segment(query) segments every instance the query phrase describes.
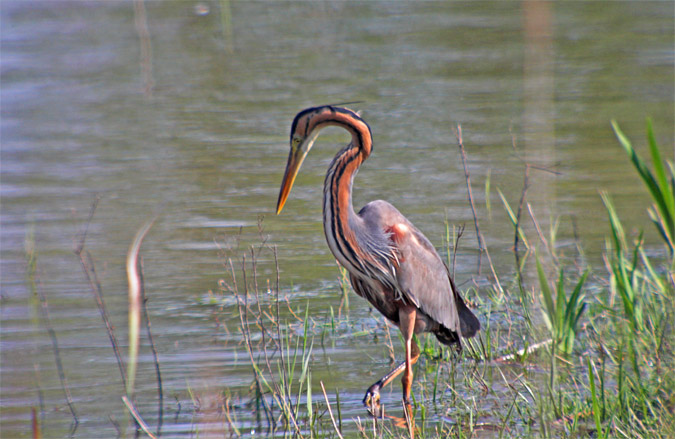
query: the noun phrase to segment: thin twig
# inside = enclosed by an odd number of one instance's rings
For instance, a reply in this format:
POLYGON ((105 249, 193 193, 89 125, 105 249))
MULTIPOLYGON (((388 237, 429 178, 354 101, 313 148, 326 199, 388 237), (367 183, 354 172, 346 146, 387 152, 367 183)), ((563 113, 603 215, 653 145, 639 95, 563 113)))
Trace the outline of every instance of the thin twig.
POLYGON ((510 354, 500 357, 495 360, 497 362, 504 362, 513 360, 517 358, 523 357, 524 355, 528 355, 543 347, 547 346, 552 343, 552 339, 548 339, 541 342, 531 345, 526 348, 523 348, 514 353, 510 354))
POLYGON ((237 437, 241 437, 241 434, 235 423, 230 415, 230 411, 229 396, 225 401, 223 405, 224 411, 230 426, 231 430, 235 433, 237 437))
POLYGON ((562 173, 545 167, 536 165, 529 163, 523 158, 518 154, 518 149, 515 135, 510 126, 509 131, 511 133, 512 143, 512 148, 514 152, 515 157, 524 164, 532 168, 533 169, 545 172, 556 175, 562 175, 562 173))
POLYGON ((290 385, 288 377, 288 374, 285 362, 285 357, 281 343, 282 338, 280 324, 280 310, 279 295, 280 273, 278 258, 278 256, 276 244, 273 248, 273 252, 275 264, 276 278, 275 290, 276 298, 276 321, 277 337, 280 344, 280 355, 281 367, 283 375, 284 397, 288 397, 290 403, 290 385))
POLYGON ((151 331, 151 323, 149 319, 149 314, 147 308, 147 299, 145 294, 144 281, 143 259, 141 257, 140 262, 140 269, 139 273, 143 315, 146 325, 146 330, 154 361, 157 379, 158 389, 158 415, 157 436, 161 436, 161 430, 163 422, 163 388, 159 360, 153 337, 151 331))
POLYGON ((500 281, 493 264, 488 248, 480 231, 471 189, 470 178, 467 163, 466 155, 463 143, 461 131, 461 125, 458 125, 456 132, 455 132, 462 157, 469 199, 474 221, 479 249, 479 253, 477 274, 480 276, 481 270, 481 260, 482 252, 485 252, 493 276, 500 292, 503 293, 504 291, 501 285, 500 281))
POLYGON ((320 381, 320 385, 325 399, 329 414, 330 417, 335 430, 337 434, 340 439, 343 439, 343 437, 337 426, 336 422, 334 418, 328 398, 326 392, 324 385, 322 381, 320 381))
POLYGON ((535 229, 541 241, 549 254, 551 254, 555 259, 555 255, 552 254, 549 246, 548 242, 543 235, 538 222, 536 218, 529 202, 528 201, 527 206, 528 212, 530 216, 535 227, 535 229))
POLYGON ((517 275, 520 289, 523 290, 522 279, 522 271, 520 261, 520 256, 518 250, 519 239, 520 233, 520 222, 523 204, 526 196, 527 190, 529 186, 529 175, 530 165, 526 163, 523 185, 517 211, 515 228, 514 239, 514 251, 516 262, 517 275))
POLYGON ((39 297, 42 320, 51 340, 55 361, 60 382, 63 391, 66 398, 66 401, 72 416, 74 424, 71 430, 71 436, 75 431, 79 423, 78 417, 75 409, 74 404, 62 363, 58 341, 56 333, 53 328, 50 317, 48 301, 43 291, 39 288, 35 287, 35 291, 39 297))
POLYGON ((98 204, 100 200, 100 196, 96 195, 95 199, 90 208, 89 214, 82 231, 79 234, 79 240, 77 244, 74 249, 74 253, 79 256, 83 251, 88 230, 92 220, 98 204))
POLYGON ((257 369, 257 364, 253 356, 253 351, 251 343, 251 338, 249 329, 248 312, 248 288, 246 276, 246 256, 244 255, 242 259, 242 267, 244 290, 244 305, 242 313, 241 300, 238 296, 237 301, 239 305, 239 309, 240 321, 251 363, 254 368, 254 374, 257 390, 260 395, 267 420, 268 425, 272 425, 271 411, 265 398, 262 386, 259 377, 259 373, 257 369))
MULTIPOLYGON (((272 336, 264 325, 263 316, 264 315, 261 307, 257 276, 257 259, 254 247, 250 247, 253 278, 255 291, 257 308, 258 308, 257 319, 258 325, 261 331, 263 351, 266 366, 271 378, 274 376, 272 370, 269 353, 267 347, 268 342, 266 338, 266 334, 269 340, 274 340, 272 336)), ((273 384, 276 392, 279 393, 278 383, 273 379, 273 384)), ((273 404, 270 408, 271 412, 271 418, 274 419, 274 408, 273 404)), ((280 346, 277 346, 278 350, 283 354, 283 351, 280 346)), ((262 246, 258 252, 259 256, 262 246)))
POLYGON ((456 235, 453 249, 452 266, 452 276, 453 280, 455 278, 456 258, 457 250, 459 243, 460 239, 463 235, 465 229, 465 225, 463 223, 458 229, 457 235, 456 235))
POLYGON ((485 250, 485 252, 493 277, 495 280, 498 289, 500 293, 504 294, 504 290, 501 285, 499 278, 497 274, 489 252, 489 250, 486 245, 485 250))
POLYGON ((97 275, 96 268, 91 255, 89 251, 84 251, 85 242, 89 226, 100 198, 98 196, 92 205, 90 212, 83 231, 80 235, 80 239, 74 250, 74 252, 78 257, 85 276, 95 297, 100 314, 106 327, 107 333, 111 342, 121 376, 122 382, 126 392, 126 371, 121 356, 118 343, 115 335, 113 327, 108 316, 104 301, 102 288, 97 275))
POLYGON ((482 253, 485 249, 483 239, 480 230, 473 198, 470 180, 470 176, 468 168, 466 155, 462 137, 461 125, 458 123, 455 133, 462 158, 463 165, 469 200, 474 222, 479 250, 478 269, 478 275, 480 275, 481 269, 481 259, 482 253))
POLYGON ((123 401, 130 413, 142 430, 144 432, 152 439, 157 439, 157 437, 151 433, 148 426, 142 418, 133 404, 127 397, 125 394, 122 398, 123 401))

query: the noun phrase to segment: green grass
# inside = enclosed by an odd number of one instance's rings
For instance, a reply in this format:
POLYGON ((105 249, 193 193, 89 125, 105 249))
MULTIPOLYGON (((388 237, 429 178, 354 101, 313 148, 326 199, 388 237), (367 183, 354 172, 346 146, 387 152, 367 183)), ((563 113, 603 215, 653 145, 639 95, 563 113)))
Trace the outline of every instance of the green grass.
MULTIPOLYGON (((477 338, 466 340, 460 354, 439 344, 428 334, 418 338, 422 354, 415 370, 414 398, 417 438, 523 437, 652 438, 675 437, 675 337, 672 323, 675 319, 675 282, 673 278, 673 166, 664 162, 649 124, 647 136, 654 170, 648 168, 615 123, 617 137, 647 187, 653 205, 646 214, 658 228, 663 243, 646 243, 641 233, 634 237, 627 233, 607 192, 600 195, 597 208, 605 208, 608 220, 604 265, 591 269, 568 262, 581 260, 582 245, 571 248, 580 255, 565 255, 556 235, 561 221, 551 221, 549 236, 544 238, 533 215, 538 235, 526 236, 506 200, 498 191, 510 220, 526 249, 533 250, 538 239, 544 243, 544 251, 519 259, 512 274, 499 274, 502 282, 466 288, 462 295, 475 306, 483 327, 477 338)), ((281 436, 312 437, 407 438, 408 432, 391 421, 376 422, 363 412, 357 417, 345 416, 346 401, 338 389, 322 394, 315 369, 326 358, 314 354, 329 339, 362 339, 373 346, 390 343, 390 352, 402 353, 400 340, 393 345, 386 325, 364 327, 363 320, 373 318, 350 315, 347 274, 341 270, 335 289, 342 302, 338 311, 326 306, 324 317, 309 314, 308 306, 294 310, 269 291, 268 310, 260 309, 261 300, 247 301, 261 294, 257 291, 238 292, 240 327, 251 366, 251 391, 231 398, 252 403, 228 406, 228 419, 242 422, 253 414, 269 423, 270 430, 281 436), (281 315, 279 303, 290 308, 281 315)), ((446 248, 448 265, 454 266, 454 249, 462 232, 446 223, 446 248)), ((402 416, 400 406, 387 407, 390 414, 402 416)), ((399 380, 395 380, 393 392, 399 393, 399 380)), ((385 355, 363 361, 386 360, 385 355)), ((231 429, 241 435, 243 428, 231 429)))
POLYGON ((648 211, 649 217, 657 228, 669 249, 672 257, 675 253, 675 169, 672 162, 664 162, 653 132, 651 120, 647 119, 647 134, 649 149, 653 166, 653 172, 648 166, 634 148, 631 142, 624 134, 616 122, 612 120, 612 126, 619 142, 629 156, 638 174, 647 188, 651 197, 653 205, 648 211))
POLYGON ((556 289, 556 299, 554 303, 553 295, 539 257, 535 255, 537 271, 540 283, 542 298, 545 306, 543 316, 555 345, 561 352, 567 355, 572 353, 575 339, 581 317, 586 308, 585 296, 581 291, 589 273, 588 269, 581 275, 568 300, 565 290, 565 284, 564 270, 560 268, 556 289))
MULTIPOLYGON (((422 354, 416 366, 413 391, 418 438, 528 437, 595 438, 675 438, 675 198, 675 171, 657 144, 650 121, 647 125, 647 145, 652 162, 649 167, 616 123, 612 123, 618 142, 645 185, 650 206, 645 213, 658 230, 659 242, 646 242, 642 231, 631 234, 623 224, 608 192, 601 192, 597 207, 607 212, 607 231, 602 263, 591 269, 585 267, 582 244, 575 245, 572 258, 557 238, 560 221, 551 219, 548 237, 544 236, 528 204, 521 203, 518 210, 522 214, 527 206, 537 234, 525 231, 502 193, 497 189, 516 236, 525 247, 510 273, 497 273, 484 247, 490 270, 490 283, 477 282, 462 291, 463 297, 475 308, 483 326, 477 337, 465 341, 461 353, 440 345, 429 334, 417 338, 422 354), (544 249, 528 258, 541 240, 544 249)), ((241 386, 207 391, 206 396, 219 395, 218 427, 233 437, 262 435, 309 438, 329 437, 406 438, 409 432, 392 420, 378 421, 368 417, 352 393, 347 395, 336 388, 324 366, 332 360, 327 348, 368 345, 367 354, 360 353, 347 366, 362 374, 384 372, 382 365, 403 355, 401 337, 375 313, 371 316, 351 315, 348 273, 340 269, 335 284, 335 296, 341 298, 339 307, 321 305, 321 313, 311 313, 309 301, 282 299, 276 249, 264 243, 241 257, 241 270, 235 270, 235 261, 229 260, 229 280, 222 280, 219 293, 210 295, 202 305, 214 308, 213 316, 231 336, 224 323, 234 310, 239 322, 232 338, 241 341, 232 351, 238 364, 243 360, 251 379, 241 386), (274 261, 276 279, 258 280, 257 264, 259 256, 274 261)), ((51 327, 47 298, 41 290, 37 250, 32 230, 26 236, 26 282, 29 286, 33 327, 44 327, 50 335, 55 364, 75 426, 78 422, 66 378, 70 371, 63 370, 56 332, 51 327)), ((83 250, 85 233, 76 252, 101 310, 114 350, 119 351, 106 313, 91 256, 83 250)), ((445 245, 448 266, 454 271, 456 250, 464 229, 446 222, 445 245)), ((401 406, 393 404, 389 392, 400 394, 399 380, 384 391, 388 414, 402 416, 401 406)), ((215 422, 193 422, 192 436, 212 433, 215 422)), ((197 415, 201 408, 200 395, 187 383, 187 392, 197 415)), ((33 436, 42 435, 42 427, 34 414, 33 436)), ((123 382, 126 375, 120 356, 116 354, 123 382)), ((359 383, 365 390, 371 379, 365 375, 359 383)), ((484 189, 490 198, 490 172, 484 189)))

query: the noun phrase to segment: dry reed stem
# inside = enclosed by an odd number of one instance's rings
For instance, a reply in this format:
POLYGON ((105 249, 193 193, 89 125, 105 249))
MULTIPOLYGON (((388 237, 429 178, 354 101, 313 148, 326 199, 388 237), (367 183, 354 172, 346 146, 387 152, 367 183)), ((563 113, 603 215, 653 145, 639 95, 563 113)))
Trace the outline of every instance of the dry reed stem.
POLYGON ((337 434, 340 439, 344 439, 340 431, 339 430, 332 412, 331 408, 326 392, 323 382, 324 381, 320 381, 320 385, 324 396, 325 401, 327 406, 328 412, 334 428, 337 434))
POLYGON ((135 381, 140 337, 141 311, 142 306, 141 281, 141 277, 139 273, 139 256, 140 250, 143 240, 156 220, 156 216, 145 223, 136 233, 129 248, 127 255, 126 264, 128 287, 128 330, 129 346, 126 395, 133 399, 135 381))
MULTIPOLYGON (((276 298, 276 314, 275 318, 277 334, 277 339, 279 344, 281 367, 283 375, 284 395, 288 396, 290 402, 290 386, 287 369, 286 370, 285 358, 281 344, 280 312, 279 299, 280 269, 279 268, 277 247, 273 245, 272 249, 274 257, 276 278, 275 292, 276 298)), ((290 310, 290 304, 288 304, 289 308, 290 310)))
POLYGON ((478 268, 477 270, 479 276, 481 272, 481 256, 485 248, 482 235, 480 231, 478 220, 474 203, 470 180, 470 176, 468 168, 466 155, 462 137, 461 125, 458 124, 455 131, 455 134, 462 158, 463 165, 470 206, 471 207, 479 250, 478 268))
POLYGON ((230 410, 229 397, 224 401, 223 405, 223 409, 230 426, 232 432, 233 430, 237 437, 241 437, 241 434, 235 423, 230 415, 230 410))
MULTIPOLYGON (((248 312, 248 288, 246 274, 246 256, 244 255, 242 259, 242 269, 244 289, 244 306, 242 311, 240 295, 237 295, 237 300, 239 307, 239 313, 242 332, 244 336, 251 363, 254 368, 255 369, 257 365, 253 356, 253 349, 251 343, 251 338, 249 329, 248 312)), ((254 375, 257 391, 260 396, 268 425, 271 425, 273 417, 271 413, 271 410, 264 396, 262 385, 260 381, 258 372, 254 369, 254 375)))
POLYGON ((415 435, 415 428, 414 419, 411 413, 408 411, 413 409, 407 405, 406 402, 402 400, 403 411, 406 425, 407 429, 410 439, 414 439, 415 435))
POLYGON ((121 356, 118 343, 115 335, 113 327, 108 316, 103 296, 102 288, 96 272, 96 268, 90 253, 84 249, 88 229, 91 222, 100 198, 97 196, 91 207, 90 212, 83 230, 80 234, 80 239, 74 250, 74 252, 78 257, 85 276, 95 297, 101 317, 106 327, 107 333, 109 337, 121 375, 122 383, 126 391, 127 384, 126 381, 126 371, 121 356))
POLYGON ((72 435, 75 431, 79 423, 78 417, 74 405, 67 378, 64 371, 61 359, 59 346, 57 336, 51 324, 51 321, 48 304, 47 300, 43 293, 39 293, 43 318, 42 318, 51 340, 58 374, 62 389, 65 395, 67 404, 73 418, 74 424, 71 430, 72 435))
POLYGON ((544 237, 538 222, 535 216, 531 206, 528 201, 527 206, 528 212, 532 221, 536 231, 547 252, 556 259, 554 254, 552 253, 547 240, 544 237))
POLYGON ((383 320, 385 329, 386 341, 386 345, 388 349, 389 356, 390 362, 392 365, 396 363, 395 353, 391 336, 390 331, 388 320, 383 316, 383 320))
POLYGON ((154 362, 158 386, 158 416, 157 435, 161 437, 161 430, 163 422, 163 390, 160 366, 158 355, 151 331, 151 324, 147 307, 147 300, 145 295, 144 280, 143 260, 141 257, 140 264, 140 273, 139 271, 143 315, 146 325, 146 330, 154 362))
POLYGON ((157 439, 157 437, 151 433, 148 426, 142 418, 133 403, 128 399, 126 395, 122 396, 122 400, 139 427, 141 428, 143 432, 147 434, 151 439, 157 439))
POLYGON ((465 150, 463 143, 461 127, 458 123, 455 133, 462 157, 463 164, 465 175, 465 179, 467 187, 469 200, 473 215, 479 249, 478 270, 478 274, 480 277, 481 269, 481 258, 482 252, 485 252, 493 276, 500 292, 504 292, 490 256, 490 254, 481 232, 480 231, 471 189, 470 178, 465 150))
POLYGON ((457 247, 458 249, 460 239, 463 235, 465 229, 465 225, 463 223, 458 229, 454 244, 453 250, 452 263, 452 277, 454 280, 455 276, 456 261, 457 247))
POLYGON ((74 434, 79 422, 70 390, 66 376, 63 368, 57 336, 51 323, 48 300, 41 287, 41 283, 37 274, 37 259, 34 241, 32 248, 27 250, 29 253, 29 274, 31 285, 32 293, 37 296, 40 303, 39 307, 41 320, 46 329, 51 341, 58 375, 63 392, 74 422, 70 434, 74 434))
POLYGON ((519 357, 530 354, 543 347, 545 347, 551 344, 553 340, 552 339, 548 339, 541 342, 528 346, 527 348, 523 348, 514 353, 503 356, 494 360, 497 362, 504 362, 511 361, 519 357))

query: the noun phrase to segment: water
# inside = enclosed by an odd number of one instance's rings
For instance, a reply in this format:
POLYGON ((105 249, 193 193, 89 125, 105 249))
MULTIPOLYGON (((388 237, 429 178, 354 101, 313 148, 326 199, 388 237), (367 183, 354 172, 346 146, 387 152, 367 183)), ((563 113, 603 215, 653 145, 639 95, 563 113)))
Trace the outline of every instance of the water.
MULTIPOLYGON (((207 416, 224 390, 245 400, 252 378, 246 354, 237 337, 237 315, 231 299, 222 312, 203 304, 227 272, 226 257, 238 258, 260 239, 259 220, 267 241, 279 247, 282 292, 298 310, 308 306, 319 322, 340 305, 338 273, 321 232, 321 188, 328 161, 348 136, 336 129, 327 130, 305 164, 282 216, 273 213, 287 154, 289 125, 296 112, 310 105, 355 101, 373 130, 376 149, 355 180, 355 206, 380 197, 393 203, 441 249, 447 217, 450 224, 467 226, 456 268, 460 285, 477 278, 475 236, 454 129, 461 124, 481 226, 497 269, 506 276, 513 271, 513 233, 495 188, 499 188, 515 208, 522 190, 524 161, 559 173, 531 170, 528 199, 544 229, 554 217, 561 216, 559 243, 570 255, 575 238, 585 247, 587 262, 599 268, 608 223, 597 191, 609 191, 628 230, 646 229, 648 239, 655 236, 647 218, 645 191, 613 136, 609 123, 614 118, 645 154, 644 117, 651 116, 661 145, 673 144, 673 11, 670 2, 491 3, 235 3, 227 2, 161 2, 145 4, 145 15, 130 2, 1 2, 2 139, 2 261, 2 437, 31 437, 30 408, 37 407, 46 437, 66 436, 71 421, 58 380, 51 341, 41 324, 26 281, 25 240, 32 232, 38 252, 37 286, 47 300, 65 371, 81 422, 75 434, 80 437, 114 437, 114 422, 124 423, 123 390, 108 338, 73 248, 95 196, 101 197, 85 245, 94 256, 111 318, 122 341, 126 339, 126 296, 125 253, 137 229, 154 214, 160 215, 142 247, 150 314, 161 362, 167 405, 166 434, 179 436, 215 428, 207 416), (489 173, 492 190, 488 215, 484 186, 489 173), (188 389, 201 397, 198 411, 188 389)), ((329 388, 340 388, 346 418, 365 415, 359 403, 365 388, 387 364, 386 347, 368 338, 330 336, 330 348, 313 358, 316 382, 323 379, 329 388)), ((151 356, 144 345, 138 379, 141 410, 152 420, 155 387, 151 356)), ((350 321, 366 329, 383 323, 369 314, 367 305, 352 295, 350 321)), ((259 262, 259 279, 275 279, 274 266, 268 253, 259 262)), ((256 428, 250 419, 241 419, 242 428, 256 428)))

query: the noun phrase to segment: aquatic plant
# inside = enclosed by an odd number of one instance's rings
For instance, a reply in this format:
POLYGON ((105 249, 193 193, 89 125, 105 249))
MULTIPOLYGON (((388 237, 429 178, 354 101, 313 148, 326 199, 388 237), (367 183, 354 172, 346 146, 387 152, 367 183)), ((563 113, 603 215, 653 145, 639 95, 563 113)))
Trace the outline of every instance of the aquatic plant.
POLYGON ((672 162, 666 161, 668 172, 654 135, 651 119, 647 119, 647 136, 650 154, 652 159, 653 169, 652 172, 634 148, 631 142, 621 130, 617 122, 612 120, 612 127, 619 142, 629 156, 638 174, 646 186, 653 201, 653 206, 647 210, 650 218, 657 228, 670 251, 671 257, 675 255, 675 169, 672 162))
POLYGON ((577 332, 579 328, 579 321, 586 308, 585 295, 581 292, 590 270, 584 272, 576 284, 568 299, 565 290, 565 278, 563 268, 559 270, 558 280, 555 288, 556 298, 554 303, 553 295, 540 260, 539 256, 535 255, 538 276, 540 281, 541 293, 544 305, 543 312, 544 319, 554 341, 554 345, 564 354, 571 354, 577 332))

